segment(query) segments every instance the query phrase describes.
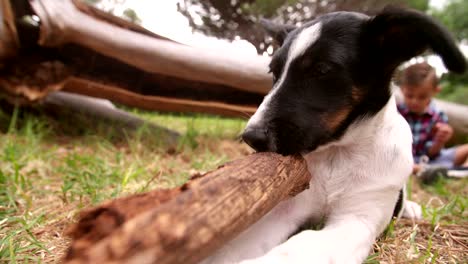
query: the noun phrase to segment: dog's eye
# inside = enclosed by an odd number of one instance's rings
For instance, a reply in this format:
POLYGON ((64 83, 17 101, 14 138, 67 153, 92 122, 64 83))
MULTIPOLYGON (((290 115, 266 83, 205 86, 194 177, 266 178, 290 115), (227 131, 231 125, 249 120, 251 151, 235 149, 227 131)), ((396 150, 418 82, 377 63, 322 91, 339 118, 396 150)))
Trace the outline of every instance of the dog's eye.
POLYGON ((325 75, 331 71, 332 67, 330 64, 322 62, 318 62, 320 63, 317 63, 313 66, 312 73, 315 76, 321 76, 325 75))

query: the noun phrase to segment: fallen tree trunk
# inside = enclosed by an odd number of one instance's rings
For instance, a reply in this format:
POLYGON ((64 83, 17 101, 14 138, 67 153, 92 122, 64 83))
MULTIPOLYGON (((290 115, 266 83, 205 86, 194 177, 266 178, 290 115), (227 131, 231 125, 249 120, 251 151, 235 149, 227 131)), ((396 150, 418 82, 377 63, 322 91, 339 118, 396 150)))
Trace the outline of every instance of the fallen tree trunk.
POLYGON ((13 57, 16 53, 20 45, 17 35, 15 23, 15 18, 12 10, 11 5, 9 0, 0 0, 0 18, 1 22, 0 27, 0 60, 1 60, 13 57))
MULTIPOLYGON (((186 46, 167 40, 156 38, 127 30, 121 27, 104 22, 92 17, 91 9, 86 14, 79 11, 71 0, 58 1, 52 0, 31 0, 31 4, 42 22, 41 26, 40 45, 55 46, 70 42, 89 48, 107 56, 111 57, 146 71, 186 79, 226 85, 242 90, 265 94, 270 90, 272 83, 271 75, 267 73, 267 66, 270 59, 262 56, 226 56, 222 53, 218 53, 208 50, 186 46)), ((454 126, 457 135, 468 135, 468 117, 460 107, 453 107, 452 103, 444 102, 439 104, 442 110, 446 111, 454 126), (461 121, 464 125, 459 125, 461 121)), ((77 4, 81 10, 86 11, 84 4, 77 4)))
POLYGON ((193 112, 213 114, 231 117, 240 117, 249 118, 255 111, 257 107, 241 106, 216 102, 210 102, 171 98, 156 96, 148 96, 142 95, 125 90, 110 86, 89 81, 79 78, 71 77, 65 84, 63 90, 69 92, 81 94, 94 97, 106 99, 129 106, 137 107, 142 109, 162 111, 183 112, 193 112))
POLYGON ((435 99, 435 102, 438 107, 446 113, 449 119, 449 124, 453 127, 454 131, 454 136, 450 141, 455 144, 460 143, 466 143, 468 136, 468 106, 449 102, 441 100, 435 99))
POLYGON ((249 56, 237 54, 233 56, 226 56, 221 52, 216 52, 212 50, 196 48, 179 44, 165 40, 155 38, 127 30, 96 19, 77 10, 71 0, 31 0, 31 5, 41 20, 40 37, 39 44, 46 46, 56 46, 68 43, 73 43, 89 48, 107 56, 114 58, 149 72, 157 73, 189 79, 232 86, 243 90, 264 93, 268 92, 272 84, 271 76, 267 72, 267 66, 270 59, 262 56, 249 56))
MULTIPOLYGON (((438 99, 434 99, 436 106, 447 114, 449 120, 449 124, 453 127, 454 131, 454 135, 451 140, 451 144, 466 143, 468 135, 468 106, 444 101, 438 99)), ((397 102, 403 102, 404 99, 400 89, 394 89, 397 102)))
POLYGON ((140 128, 148 129, 150 133, 157 136, 161 143, 170 148, 176 148, 180 134, 176 132, 144 120, 136 116, 115 107, 110 101, 82 95, 63 92, 53 92, 47 96, 41 105, 47 109, 59 113, 85 114, 88 117, 96 118, 100 121, 104 121, 113 125, 115 125, 118 131, 124 133, 128 132, 130 130, 136 130, 140 128))
POLYGON ((283 200, 295 195, 308 187, 310 177, 304 160, 300 157, 285 157, 271 153, 258 153, 237 161, 229 163, 203 176, 192 180, 176 190, 157 191, 117 200, 87 211, 82 215, 81 220, 72 230, 71 234, 75 238, 66 258, 66 263, 182 263, 187 264, 196 263, 209 255, 255 222, 283 200))
MULTIPOLYGON (((171 76, 180 80, 197 80, 200 86, 207 85, 212 86, 210 91, 224 90, 228 87, 246 91, 251 91, 260 96, 267 93, 271 87, 271 78, 267 71, 268 58, 254 55, 246 57, 233 55, 227 56, 222 52, 218 53, 208 50, 186 46, 160 37, 143 29, 134 27, 117 19, 102 18, 104 14, 86 6, 78 1, 72 1, 86 13, 80 12, 70 0, 55 1, 51 0, 29 0, 41 21, 40 43, 47 46, 61 45, 62 50, 64 43, 74 43, 80 47, 86 47, 93 51, 115 59, 123 65, 131 65, 142 72, 132 72, 130 76, 142 76, 149 72, 155 76, 171 76)), ((465 139, 468 134, 468 117, 466 113, 468 107, 439 100, 438 106, 449 115, 450 124, 455 128, 455 138, 465 139)), ((44 89, 26 86, 0 83, 0 90, 6 90, 8 98, 19 95, 31 95, 26 99, 31 100, 42 97, 47 93, 60 89, 63 85, 49 85, 44 89)), ((145 84, 144 91, 138 89, 142 79, 129 80, 124 86, 116 86, 138 93, 148 95, 155 95, 150 91, 160 89, 166 80, 151 81, 145 84)), ((213 113, 211 105, 206 107, 202 104, 193 108, 186 106, 181 110, 174 107, 166 111, 183 111, 213 113)), ((144 108, 154 110, 158 100, 144 100, 141 104, 137 102, 141 98, 131 97, 131 106, 140 107, 139 105, 152 106, 144 108)), ((249 115, 253 110, 244 111, 236 106, 227 111, 229 116, 249 115)), ((168 89, 163 96, 172 95, 177 98, 177 91, 168 89)), ((9 25, 13 19, 4 16, 4 24, 9 25)), ((0 32, 3 39, 9 39, 8 34, 0 32)), ((216 114, 224 115, 226 113, 215 110, 216 114)), ((109 76, 110 80, 116 80, 115 75, 109 76)), ((82 72, 83 68, 77 67, 78 72, 82 72)), ((91 95, 88 88, 86 95, 91 95)), ((89 66, 89 61, 83 64, 89 66)))

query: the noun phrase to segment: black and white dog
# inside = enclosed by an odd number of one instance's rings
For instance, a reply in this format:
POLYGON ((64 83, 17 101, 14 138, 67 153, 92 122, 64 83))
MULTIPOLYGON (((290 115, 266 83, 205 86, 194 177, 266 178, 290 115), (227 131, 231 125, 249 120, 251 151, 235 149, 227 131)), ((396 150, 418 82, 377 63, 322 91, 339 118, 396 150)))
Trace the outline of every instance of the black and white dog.
POLYGON ((272 151, 285 155, 301 153, 307 161, 312 178, 309 188, 293 198, 280 204, 247 230, 202 263, 278 264, 323 263, 362 263, 369 253, 374 241, 390 221, 401 190, 412 170, 411 133, 406 121, 398 114, 390 86, 392 75, 398 65, 430 48, 442 58, 447 68, 456 72, 463 72, 466 67, 466 61, 447 31, 429 17, 419 12, 390 7, 373 17, 351 12, 337 12, 324 15, 297 28, 266 23, 266 27, 281 46, 273 56, 270 66, 274 79, 273 87, 249 122, 243 134, 243 140, 258 151, 272 151), (324 221, 324 228, 318 231, 306 230, 292 236, 300 226, 309 221, 315 222, 324 221))

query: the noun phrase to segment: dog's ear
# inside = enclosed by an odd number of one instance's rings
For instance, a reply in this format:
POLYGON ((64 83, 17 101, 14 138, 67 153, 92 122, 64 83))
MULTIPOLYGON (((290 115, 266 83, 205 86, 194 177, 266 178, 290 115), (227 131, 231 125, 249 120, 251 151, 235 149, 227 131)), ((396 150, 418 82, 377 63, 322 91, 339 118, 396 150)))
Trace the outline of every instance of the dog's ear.
POLYGON ((290 32, 296 28, 296 26, 288 25, 282 25, 278 24, 266 19, 262 18, 261 18, 259 22, 268 34, 280 45, 282 45, 285 39, 289 32, 290 32))
POLYGON ((412 10, 407 10, 391 6, 386 8, 379 14, 369 20, 364 30, 364 43, 369 44, 369 48, 373 49, 382 57, 385 64, 391 67, 396 67, 401 63, 424 52, 428 47, 441 57, 446 67, 453 72, 462 73, 466 70, 466 59, 457 46, 451 35, 443 26, 425 14, 412 10))

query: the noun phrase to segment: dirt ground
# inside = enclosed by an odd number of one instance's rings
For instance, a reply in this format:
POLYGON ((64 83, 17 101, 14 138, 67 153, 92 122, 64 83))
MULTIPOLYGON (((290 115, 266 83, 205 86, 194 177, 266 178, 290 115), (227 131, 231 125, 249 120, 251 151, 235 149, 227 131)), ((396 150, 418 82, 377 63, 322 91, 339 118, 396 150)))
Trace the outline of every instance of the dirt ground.
MULTIPOLYGON (((76 221, 80 211, 110 199, 161 188, 178 186, 184 183, 190 176, 212 170, 228 161, 242 157, 253 151, 237 138, 246 120, 236 121, 215 118, 193 117, 154 117, 156 121, 180 132, 184 143, 175 151, 169 151, 153 146, 151 136, 137 133, 118 138, 111 137, 107 127, 100 127, 93 123, 86 127, 70 130, 60 122, 52 121, 35 116, 22 118, 23 122, 14 129, 0 125, 0 223, 0 263, 59 263, 67 251, 70 241, 66 231, 76 221)), ((468 179, 458 180, 442 180, 431 186, 424 186, 412 177, 408 185, 410 198, 423 206, 424 219, 420 221, 396 219, 374 245, 374 251, 365 263, 468 263, 468 179)))

